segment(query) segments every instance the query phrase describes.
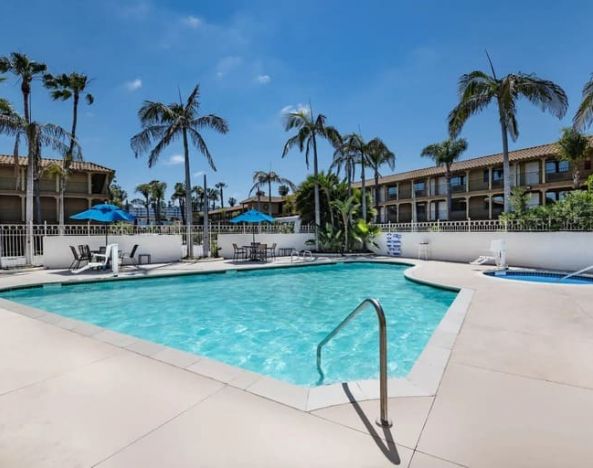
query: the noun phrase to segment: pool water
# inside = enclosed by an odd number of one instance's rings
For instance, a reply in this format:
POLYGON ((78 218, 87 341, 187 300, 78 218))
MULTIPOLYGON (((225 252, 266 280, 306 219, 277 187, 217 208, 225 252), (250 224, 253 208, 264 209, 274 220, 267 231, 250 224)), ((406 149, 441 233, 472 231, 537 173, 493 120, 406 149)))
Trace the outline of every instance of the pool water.
POLYGON ((504 279, 526 281, 540 283, 568 284, 589 285, 593 285, 593 278, 584 276, 573 276, 569 278, 563 279, 568 273, 559 273, 540 271, 524 271, 516 270, 518 271, 486 272, 485 274, 498 278, 504 279))
MULTIPOLYGON (((337 324, 366 297, 378 298, 386 312, 389 349, 389 377, 403 377, 408 373, 456 296, 456 292, 416 283, 406 279, 402 273, 408 266, 372 263, 342 263, 342 264, 190 275, 32 288, 8 291, 0 294, 3 298, 186 351, 204 356, 298 385, 317 386, 316 346, 337 324)), ((323 384, 378 377, 378 329, 376 316, 372 308, 358 316, 324 347, 322 365, 326 374, 323 384)))

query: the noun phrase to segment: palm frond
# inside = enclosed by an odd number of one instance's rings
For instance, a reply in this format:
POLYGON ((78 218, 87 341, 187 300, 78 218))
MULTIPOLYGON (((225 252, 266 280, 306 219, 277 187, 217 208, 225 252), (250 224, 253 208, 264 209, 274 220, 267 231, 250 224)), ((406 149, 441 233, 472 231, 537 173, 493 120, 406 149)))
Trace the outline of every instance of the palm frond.
POLYGON ((136 158, 140 155, 148 152, 154 142, 163 138, 169 127, 165 125, 153 125, 143 129, 143 130, 131 138, 131 146, 136 158))
POLYGON ((593 121, 593 74, 591 79, 585 84, 582 93, 582 100, 576 113, 573 119, 573 126, 577 129, 581 130, 589 126, 593 121))
POLYGON ((480 94, 473 97, 462 100, 448 115, 448 126, 449 132, 452 138, 457 136, 461 131, 465 123, 469 118, 471 116, 478 113, 489 105, 494 96, 489 94, 480 94))
POLYGON ((200 93, 199 88, 199 84, 196 85, 188 97, 186 101, 185 109, 188 114, 195 115, 199 108, 199 99, 200 93))
POLYGON ((208 128, 213 129, 220 133, 225 134, 229 131, 228 123, 222 118, 213 114, 209 114, 198 118, 191 121, 191 127, 199 129, 208 128))
POLYGON ((92 105, 94 102, 94 96, 92 94, 88 93, 85 96, 86 101, 88 105, 92 105))
POLYGON ((209 165, 213 171, 217 171, 214 161, 206 144, 203 138, 199 132, 192 128, 188 128, 187 130, 193 145, 197 147, 207 160, 209 165))
POLYGON ((160 155, 168 145, 175 141, 180 137, 181 133, 180 129, 177 125, 173 125, 164 129, 163 135, 161 139, 154 147, 149 153, 148 158, 148 163, 150 169, 156 164, 160 155))
POLYGON ((295 112, 290 112, 285 115, 285 119, 284 126, 286 131, 296 128, 300 129, 301 127, 308 126, 312 126, 311 117, 308 111, 303 109, 295 112))
POLYGON ((141 123, 145 128, 152 125, 158 125, 166 122, 170 123, 178 118, 179 114, 172 109, 172 106, 159 102, 145 100, 138 112, 138 116, 141 123))
POLYGON ((564 90, 558 85, 552 81, 539 78, 537 76, 519 73, 518 75, 510 75, 513 89, 513 94, 525 96, 529 101, 538 106, 544 111, 550 113, 560 119, 564 117, 568 108, 568 99, 564 90))

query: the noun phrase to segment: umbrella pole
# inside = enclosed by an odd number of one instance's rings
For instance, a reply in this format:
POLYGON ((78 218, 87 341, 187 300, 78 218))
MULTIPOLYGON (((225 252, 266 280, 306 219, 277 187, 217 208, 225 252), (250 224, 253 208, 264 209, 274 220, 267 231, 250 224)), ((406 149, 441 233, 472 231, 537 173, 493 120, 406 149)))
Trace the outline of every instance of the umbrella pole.
POLYGON ((252 233, 253 239, 253 243, 255 243, 255 225, 253 225, 252 233))

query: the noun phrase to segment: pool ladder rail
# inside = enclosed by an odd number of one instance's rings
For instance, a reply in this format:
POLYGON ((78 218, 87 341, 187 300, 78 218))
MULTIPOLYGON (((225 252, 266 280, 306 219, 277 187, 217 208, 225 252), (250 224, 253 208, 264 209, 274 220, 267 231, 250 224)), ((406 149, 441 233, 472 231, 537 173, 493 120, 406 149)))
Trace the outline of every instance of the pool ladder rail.
POLYGON ((320 376, 318 385, 322 384, 325 376, 321 367, 321 352, 323 347, 333 338, 354 318, 363 310, 370 306, 374 308, 377 316, 379 327, 379 361, 380 373, 379 377, 380 391, 380 417, 376 420, 376 424, 382 427, 391 427, 392 423, 388 416, 387 360, 387 335, 385 314, 381 305, 377 299, 371 298, 366 298, 318 344, 316 353, 317 357, 317 369, 320 376))

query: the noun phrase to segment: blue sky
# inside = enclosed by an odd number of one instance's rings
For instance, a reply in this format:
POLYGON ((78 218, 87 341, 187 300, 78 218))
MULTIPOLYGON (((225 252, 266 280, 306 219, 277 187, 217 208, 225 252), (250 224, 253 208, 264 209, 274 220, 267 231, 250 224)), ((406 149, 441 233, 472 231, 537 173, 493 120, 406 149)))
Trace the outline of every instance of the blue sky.
MULTIPOLYGON (((487 67, 483 48, 488 48, 499 74, 520 71, 534 73, 562 84, 570 99, 569 115, 561 122, 524 102, 519 107, 520 139, 512 145, 513 149, 557 140, 560 128, 568 124, 579 101, 582 87, 593 71, 593 43, 590 38, 590 20, 593 15, 593 1, 505 1, 491 2, 426 0, 410 1, 217 1, 83 0, 28 1, 3 0, 0 9, 0 56, 17 50, 47 64, 52 72, 82 71, 93 78, 91 89, 96 103, 80 109, 79 136, 86 159, 117 169, 118 182, 133 196, 134 185, 154 179, 164 180, 171 186, 182 179, 181 146, 170 146, 154 169, 148 169, 146 159, 135 160, 129 146, 130 137, 139 130, 137 111, 144 99, 176 101, 178 86, 185 96, 197 82, 202 86, 202 112, 219 114, 229 120, 230 132, 223 136, 210 131, 203 132, 219 169, 212 173, 199 153, 192 148, 193 184, 202 183, 196 175, 205 170, 211 184, 222 180, 229 185, 225 195, 242 199, 250 190, 253 171, 271 169, 299 183, 307 173, 303 156, 296 151, 281 159, 282 146, 288 136, 282 128, 281 110, 312 102, 314 112, 322 112, 342 133, 360 129, 366 138, 382 137, 397 155, 397 172, 431 164, 418 155, 423 146, 446 138, 446 115, 456 102, 456 80, 464 72, 487 67)), ((468 122, 462 135, 470 141, 466 158, 500 151, 500 136, 493 108, 468 122)), ((33 118, 70 127, 70 103, 52 102, 39 82, 33 88, 33 118)), ((13 77, 0 85, 0 96, 7 97, 20 109, 19 89, 13 77)), ((320 167, 328 167, 332 149, 320 145, 320 167)), ((12 142, 0 136, 0 152, 11 153, 12 142)))

